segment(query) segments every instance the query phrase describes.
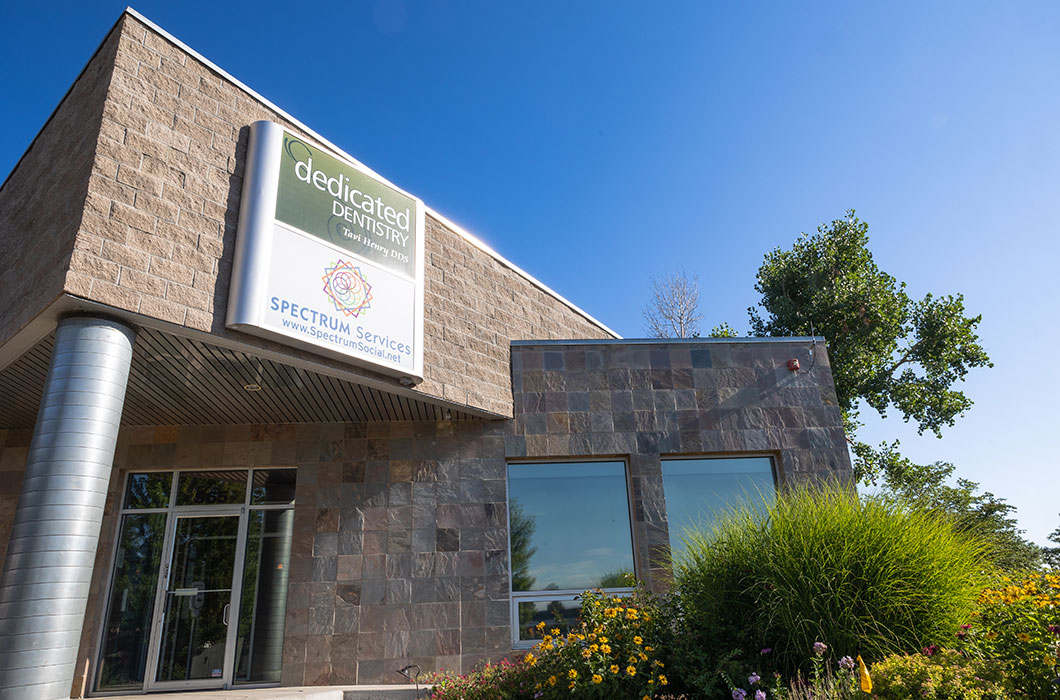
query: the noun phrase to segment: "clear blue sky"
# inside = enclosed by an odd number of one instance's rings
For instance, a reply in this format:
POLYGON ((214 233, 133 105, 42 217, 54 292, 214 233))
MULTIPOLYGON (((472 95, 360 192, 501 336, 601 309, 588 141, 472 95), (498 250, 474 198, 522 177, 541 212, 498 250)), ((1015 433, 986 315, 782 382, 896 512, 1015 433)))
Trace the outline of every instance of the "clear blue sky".
MULTIPOLYGON (((918 438, 894 418, 865 432, 873 440, 901 435, 911 457, 954 461, 961 472, 1018 506, 1022 526, 1040 543, 1059 523, 1056 448, 1060 362, 1055 264, 1060 252, 1060 4, 1048 2, 817 3, 376 1, 276 3, 141 2, 136 9, 311 127, 489 243, 507 257, 628 338, 643 334, 641 315, 649 277, 681 268, 699 277, 708 327, 724 319, 746 332, 746 307, 756 302, 752 281, 763 254, 853 207, 868 224, 879 266, 909 284, 912 294, 963 292, 968 309, 984 316, 980 334, 997 367, 972 374, 964 387, 977 405, 944 439, 918 438)), ((0 171, 9 171, 120 13, 122 3, 92 1, 0 4, 0 94, 3 98, 0 171)))

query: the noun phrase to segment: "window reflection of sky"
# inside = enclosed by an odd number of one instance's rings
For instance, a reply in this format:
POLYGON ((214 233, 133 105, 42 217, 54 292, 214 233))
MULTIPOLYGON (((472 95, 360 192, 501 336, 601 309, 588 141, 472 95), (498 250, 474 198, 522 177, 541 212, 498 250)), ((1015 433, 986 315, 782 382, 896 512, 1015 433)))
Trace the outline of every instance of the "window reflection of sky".
POLYGON ((596 462, 588 463, 515 464, 509 466, 509 491, 512 501, 520 503, 525 514, 533 519, 534 529, 531 545, 537 549, 530 561, 529 573, 534 579, 533 589, 584 589, 598 586, 606 574, 633 570, 632 546, 625 466, 622 462, 596 462))
POLYGON ((684 539, 692 528, 709 533, 720 514, 730 507, 743 504, 763 510, 766 503, 775 499, 775 489, 771 458, 766 457, 663 460, 662 465, 665 501, 672 552, 675 559, 679 559, 686 550, 684 539))

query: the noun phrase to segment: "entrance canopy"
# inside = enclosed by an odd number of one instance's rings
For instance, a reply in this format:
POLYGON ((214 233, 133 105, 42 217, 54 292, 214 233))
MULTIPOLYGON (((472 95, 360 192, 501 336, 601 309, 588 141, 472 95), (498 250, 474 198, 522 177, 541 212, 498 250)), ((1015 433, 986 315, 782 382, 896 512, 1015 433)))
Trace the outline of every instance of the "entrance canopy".
MULTIPOLYGON (((477 416, 452 407, 404 396, 275 360, 153 328, 142 328, 137 336, 121 424, 126 426, 405 421, 427 421, 469 419, 477 416)), ((0 372, 0 428, 33 428, 52 352, 55 334, 49 334, 0 372)))

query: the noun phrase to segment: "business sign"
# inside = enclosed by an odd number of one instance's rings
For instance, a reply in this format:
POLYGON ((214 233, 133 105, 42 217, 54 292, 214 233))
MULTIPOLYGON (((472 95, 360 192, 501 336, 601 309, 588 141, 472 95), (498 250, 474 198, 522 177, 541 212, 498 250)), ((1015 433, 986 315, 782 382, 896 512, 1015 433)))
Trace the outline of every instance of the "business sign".
POLYGON ((226 327, 349 361, 416 382, 422 380, 424 204, 366 172, 358 166, 271 122, 261 121, 251 126, 226 327))

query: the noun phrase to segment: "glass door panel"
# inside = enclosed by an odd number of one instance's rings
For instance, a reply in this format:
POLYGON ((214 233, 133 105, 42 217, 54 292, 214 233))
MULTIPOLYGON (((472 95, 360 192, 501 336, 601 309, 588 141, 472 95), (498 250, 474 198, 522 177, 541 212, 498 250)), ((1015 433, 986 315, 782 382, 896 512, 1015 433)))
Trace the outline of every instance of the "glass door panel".
POLYGON ((173 531, 172 555, 163 601, 164 609, 155 682, 159 684, 203 681, 202 685, 223 684, 229 617, 231 613, 233 574, 237 552, 239 525, 239 515, 233 514, 214 516, 177 516, 173 531))
POLYGON ((151 629, 160 565, 162 561, 165 529, 167 514, 163 513, 136 513, 123 515, 117 551, 98 669, 97 687, 102 690, 138 689, 142 687, 147 664, 148 636, 151 629))
POLYGON ((280 682, 291 543, 294 517, 293 509, 279 510, 252 510, 249 515, 236 646, 236 658, 235 683, 280 682))

